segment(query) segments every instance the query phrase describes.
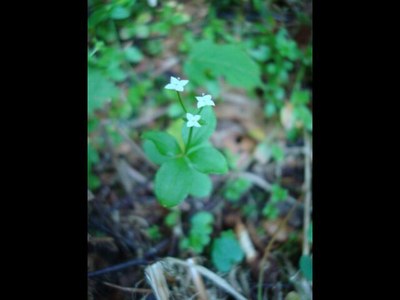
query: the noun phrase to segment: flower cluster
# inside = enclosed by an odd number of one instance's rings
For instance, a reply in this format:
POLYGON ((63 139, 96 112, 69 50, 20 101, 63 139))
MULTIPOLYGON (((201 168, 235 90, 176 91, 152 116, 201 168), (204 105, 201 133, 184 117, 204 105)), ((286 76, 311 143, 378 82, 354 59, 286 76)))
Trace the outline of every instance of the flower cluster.
MULTIPOLYGON (((170 83, 165 86, 165 90, 166 89, 174 90, 178 92, 182 92, 184 90, 184 86, 190 81, 186 80, 181 80, 178 76, 177 78, 173 77, 170 78, 170 83)), ((215 106, 215 104, 212 99, 212 95, 205 95, 203 92, 202 96, 199 96, 195 97, 197 101, 197 108, 200 109, 203 107, 208 106, 215 106)), ((187 123, 186 122, 187 127, 201 127, 201 124, 199 122, 200 118, 201 120, 201 115, 197 114, 194 115, 190 113, 186 113, 187 123)))

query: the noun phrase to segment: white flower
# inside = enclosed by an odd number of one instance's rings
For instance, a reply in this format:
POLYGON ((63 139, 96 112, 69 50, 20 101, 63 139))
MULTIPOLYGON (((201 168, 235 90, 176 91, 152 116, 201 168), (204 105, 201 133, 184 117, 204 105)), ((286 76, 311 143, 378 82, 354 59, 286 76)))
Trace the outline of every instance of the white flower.
POLYGON ((204 92, 201 97, 196 97, 197 101, 198 101, 197 106, 197 108, 200 108, 206 106, 215 106, 215 103, 211 100, 212 96, 210 95, 204 95, 204 92))
POLYGON ((186 116, 188 120, 187 125, 187 127, 201 127, 201 125, 197 122, 200 120, 201 116, 199 115, 193 115, 189 113, 187 113, 186 116))
POLYGON ((190 81, 186 80, 180 80, 180 78, 171 77, 170 79, 170 83, 165 86, 165 89, 175 90, 179 92, 181 92, 185 89, 183 87, 190 81))
POLYGON ((149 0, 147 1, 149 6, 153 7, 157 6, 157 0, 149 0))

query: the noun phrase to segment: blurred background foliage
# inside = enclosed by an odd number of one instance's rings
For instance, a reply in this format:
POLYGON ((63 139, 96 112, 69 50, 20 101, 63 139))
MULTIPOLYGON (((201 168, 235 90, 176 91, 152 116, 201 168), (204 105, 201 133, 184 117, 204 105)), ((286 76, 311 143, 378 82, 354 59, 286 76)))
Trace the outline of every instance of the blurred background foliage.
MULTIPOLYGON (((181 109, 176 100, 176 94, 164 89, 171 75, 190 80, 183 94, 183 99, 191 99, 203 92, 213 95, 216 103, 217 116, 230 113, 229 107, 232 103, 256 108, 252 112, 260 113, 263 124, 256 129, 249 125, 246 133, 256 145, 254 151, 245 148, 251 158, 247 165, 243 161, 243 155, 234 151, 234 147, 217 146, 225 153, 231 172, 248 170, 249 164, 253 173, 266 177, 267 171, 274 174, 269 192, 255 187, 255 181, 247 177, 228 177, 222 184, 217 182, 216 203, 220 200, 232 209, 245 219, 254 221, 256 233, 263 238, 276 229, 276 221, 286 213, 290 195, 302 200, 305 193, 302 187, 307 160, 297 156, 288 162, 288 153, 297 153, 287 145, 305 146, 305 135, 312 136, 312 2, 308 0, 206 0, 190 1, 88 0, 88 185, 91 192, 102 194, 104 187, 112 186, 109 174, 116 171, 110 169, 110 162, 121 153, 129 157, 133 148, 140 152, 133 143, 130 150, 123 150, 123 141, 129 140, 140 144, 141 125, 166 130, 180 141, 181 109), (283 163, 290 164, 289 179, 283 180, 283 163), (227 90, 231 99, 227 102, 227 90), (153 117, 158 115, 156 124, 153 117)), ((190 219, 180 210, 172 210, 164 219, 164 223, 150 222, 146 232, 149 241, 158 241, 177 224, 183 223, 187 234, 179 243, 179 250, 199 255, 208 249, 211 253, 208 257, 218 271, 225 272, 245 258, 232 231, 219 229, 213 233, 213 226, 217 226, 218 218, 205 211, 192 213, 190 219), (233 251, 227 256, 223 249, 227 247, 233 251)), ((297 231, 289 230, 285 237, 278 237, 283 243, 281 250, 287 254, 306 278, 312 282, 312 261, 309 250, 301 250, 299 234, 303 225, 301 221, 292 221, 297 231)), ((153 173, 140 159, 135 167, 146 175, 153 173)), ((312 245, 312 220, 307 232, 306 244, 312 245)), ((117 189, 123 203, 126 192, 120 184, 117 189)), ((134 174, 139 181, 145 182, 142 174, 134 174)), ((137 196, 144 198, 149 195, 142 191, 137 196)), ((236 116, 247 113, 237 108, 236 116)), ((242 137, 244 148, 248 141, 247 137, 242 137)), ((217 127, 216 140, 220 140, 217 127)), ((105 234, 97 230, 94 235, 105 234)))
MULTIPOLYGON (((198 85, 217 98, 220 94, 220 78, 229 86, 242 89, 255 101, 261 101, 265 117, 278 123, 286 129, 288 139, 295 140, 302 128, 312 131, 311 97, 312 69, 311 2, 295 0, 277 1, 181 1, 89 0, 88 37, 88 124, 89 182, 90 188, 95 189, 101 183, 91 169, 99 160, 98 151, 104 147, 104 141, 98 138, 99 122, 104 119, 125 122, 136 118, 149 107, 171 106, 168 111, 172 117, 178 109, 173 93, 169 93, 162 88, 171 75, 179 75, 190 80, 187 90, 192 95, 198 85), (177 64, 182 68, 182 74, 177 74, 171 69, 177 64)), ((122 140, 109 121, 105 126, 116 143, 122 140)))

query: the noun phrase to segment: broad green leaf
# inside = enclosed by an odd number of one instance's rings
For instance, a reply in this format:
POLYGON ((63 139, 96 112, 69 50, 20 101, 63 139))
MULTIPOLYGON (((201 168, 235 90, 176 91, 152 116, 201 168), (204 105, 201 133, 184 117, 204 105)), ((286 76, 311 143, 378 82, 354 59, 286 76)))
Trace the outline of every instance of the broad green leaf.
POLYGON ((98 70, 89 67, 88 72, 88 112, 89 116, 92 115, 95 110, 102 107, 107 101, 117 96, 119 91, 117 87, 110 81, 98 70))
POLYGON ((160 152, 152 141, 148 140, 145 140, 143 144, 143 149, 148 158, 154 163, 157 164, 161 164, 167 161, 168 160, 172 159, 172 157, 161 154, 160 152))
POLYGON ((168 133, 174 137, 177 141, 181 149, 184 149, 184 143, 182 137, 182 130, 184 123, 184 122, 182 119, 178 119, 171 122, 166 131, 168 133))
POLYGON ((135 47, 131 46, 133 47, 129 47, 124 50, 126 59, 130 62, 136 63, 141 61, 143 59, 143 55, 139 49, 135 47))
POLYGON ((244 258, 244 254, 234 234, 231 230, 222 232, 221 237, 216 239, 213 244, 211 257, 213 263, 220 272, 229 272, 234 265, 241 262, 244 258))
POLYGON ((183 201, 188 195, 192 182, 193 178, 192 169, 188 165, 184 157, 173 159, 162 164, 156 175, 155 182, 155 193, 157 198, 161 205, 168 207, 172 207, 177 205, 183 201))
POLYGON ((212 174, 225 174, 228 170, 228 166, 225 157, 216 149, 212 147, 202 147, 188 154, 188 158, 189 158, 194 168, 203 173, 212 174))
POLYGON ((208 74, 211 74, 216 77, 223 76, 232 86, 250 89, 255 87, 261 85, 260 74, 260 69, 257 63, 252 60, 249 55, 236 45, 225 45, 215 44, 208 40, 197 42, 193 47, 185 63, 184 68, 185 74, 194 82, 198 84, 202 84, 208 81, 208 74))
POLYGON ((150 131, 143 134, 142 138, 145 139, 152 141, 158 150, 162 155, 169 156, 175 156, 182 152, 177 142, 174 137, 173 138, 170 134, 158 131, 150 131))
POLYGON ((212 183, 210 178, 208 175, 198 172, 195 170, 193 170, 193 179, 189 192, 189 194, 195 197, 205 197, 209 195, 210 195, 212 188, 212 183))
MULTIPOLYGON (((209 105, 203 109, 201 113, 200 112, 201 117, 200 121, 202 120, 207 123, 199 127, 192 127, 193 132, 191 140, 190 147, 193 147, 207 141, 212 134, 215 130, 217 122, 215 114, 213 110, 209 105)), ((182 134, 184 143, 187 145, 190 128, 187 127, 185 122, 182 128, 182 134)))
POLYGON ((126 8, 121 6, 117 6, 113 8, 111 12, 111 18, 118 20, 125 19, 129 17, 130 15, 130 11, 126 8))
POLYGON ((299 266, 300 264, 300 269, 304 276, 307 280, 312 281, 312 259, 309 255, 302 255, 300 259, 299 266))
POLYGON ((295 105, 305 105, 309 103, 310 99, 310 92, 306 90, 297 90, 292 93, 291 99, 290 101, 295 105))

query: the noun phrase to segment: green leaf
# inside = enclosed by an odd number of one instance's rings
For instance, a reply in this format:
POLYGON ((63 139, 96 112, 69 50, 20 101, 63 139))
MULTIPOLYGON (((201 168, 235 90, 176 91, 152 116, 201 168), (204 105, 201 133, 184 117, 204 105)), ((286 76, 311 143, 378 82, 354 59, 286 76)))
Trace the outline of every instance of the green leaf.
POLYGON ((161 237, 161 235, 159 227, 157 225, 153 225, 147 229, 147 233, 151 240, 159 240, 161 237))
POLYGON ((279 215, 279 211, 275 204, 269 203, 267 203, 262 212, 263 215, 268 218, 273 220, 276 219, 279 215))
POLYGON ((282 162, 284 159, 284 150, 279 145, 273 144, 271 147, 271 154, 274 159, 278 162, 282 162))
POLYGON ((255 87, 261 85, 259 65, 252 60, 249 55, 236 45, 223 45, 215 44, 209 40, 205 40, 194 44, 188 58, 185 63, 184 68, 185 74, 194 82, 198 84, 205 83, 208 79, 208 74, 211 74, 216 77, 223 76, 232 86, 250 89, 255 87))
POLYGON ((158 131, 150 131, 143 134, 142 138, 145 139, 152 141, 156 147, 160 154, 167 156, 175 156, 181 153, 181 150, 177 142, 174 137, 167 133, 162 132, 158 131))
POLYGON ((224 192, 224 197, 228 200, 232 202, 237 202, 242 196, 242 195, 248 191, 252 184, 249 180, 242 178, 238 178, 233 180, 228 181, 227 186, 224 192))
MULTIPOLYGON (((206 142, 215 130, 217 122, 215 114, 213 110, 209 105, 202 110, 201 114, 201 119, 207 123, 199 128, 193 127, 193 132, 190 146, 191 148, 204 142, 206 142)), ((184 124, 182 128, 182 134, 184 143, 187 144, 190 129, 184 124)))
POLYGON ((178 210, 173 210, 175 211, 171 211, 166 217, 165 219, 165 223, 169 228, 173 227, 178 223, 180 215, 180 211, 178 210))
POLYGON ((196 253, 199 254, 203 252, 205 246, 209 244, 211 240, 210 236, 212 232, 213 228, 214 218, 212 214, 208 212, 203 211, 195 214, 190 220, 191 226, 188 238, 183 239, 180 244, 180 247, 184 249, 190 249, 196 253))
POLYGON ((177 205, 183 201, 188 195, 193 179, 193 174, 192 170, 189 166, 184 157, 173 159, 163 163, 159 170, 157 172, 155 180, 155 193, 157 198, 161 205, 168 207, 172 207, 177 205))
POLYGON ((221 237, 216 239, 213 244, 211 257, 213 263, 220 272, 229 272, 234 265, 241 262, 244 258, 244 254, 234 234, 231 230, 222 232, 221 237))
POLYGON ((171 159, 172 159, 172 157, 161 154, 160 152, 152 141, 148 140, 145 140, 142 146, 144 151, 147 156, 153 163, 157 164, 161 164, 171 159))
POLYGON ((136 63, 140 62, 143 58, 143 54, 141 52, 138 48, 131 46, 133 47, 129 47, 124 50, 126 59, 130 62, 136 63))
POLYGON ((303 105, 295 107, 294 112, 295 118, 303 123, 305 128, 311 131, 312 131, 312 114, 308 107, 304 106, 306 105, 303 105))
POLYGON ((107 101, 117 96, 119 91, 117 87, 110 81, 105 77, 102 74, 98 69, 88 68, 88 112, 89 116, 92 115, 95 110, 102 107, 107 101))
POLYGON ((194 168, 203 173, 210 174, 223 174, 227 173, 228 169, 227 161, 221 152, 216 149, 212 147, 201 147, 203 148, 198 148, 192 152, 188 154, 188 158, 189 158, 194 168))
POLYGON ((288 195, 288 191, 277 184, 273 184, 271 188, 272 195, 271 196, 271 201, 274 203, 276 203, 287 199, 288 195))
POLYGON ((111 18, 117 20, 125 19, 129 17, 130 16, 130 12, 127 8, 120 6, 116 6, 116 7, 112 9, 111 14, 111 18))
POLYGON ((192 196, 201 198, 210 195, 212 188, 212 183, 210 177, 207 175, 193 170, 193 179, 189 192, 192 196))
POLYGON ((310 92, 306 90, 300 90, 302 91, 297 90, 292 93, 291 99, 290 101, 295 105, 306 105, 309 103, 310 99, 310 92))
POLYGON ((311 222, 309 226, 308 235, 309 243, 312 244, 313 242, 313 223, 311 222))
POLYGON ((299 266, 300 264, 300 269, 302 273, 307 280, 312 281, 312 258, 308 255, 302 255, 300 259, 299 266))

